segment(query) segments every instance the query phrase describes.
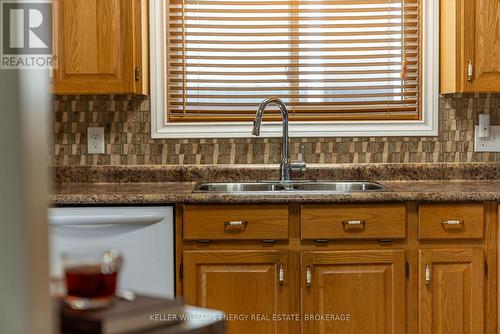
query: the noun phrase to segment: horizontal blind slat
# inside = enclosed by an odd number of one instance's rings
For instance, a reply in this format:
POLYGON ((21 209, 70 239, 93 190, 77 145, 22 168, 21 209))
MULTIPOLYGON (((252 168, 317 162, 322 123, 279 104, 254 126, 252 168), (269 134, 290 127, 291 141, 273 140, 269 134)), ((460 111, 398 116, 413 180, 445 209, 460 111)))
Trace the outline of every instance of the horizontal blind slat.
MULTIPOLYGON (((218 31, 214 32, 199 31, 184 33, 180 31, 171 33, 170 35, 178 38, 170 40, 174 41, 184 36, 209 37, 217 38, 224 37, 256 37, 254 36, 263 37, 284 37, 289 38, 290 36, 289 32, 285 31, 275 32, 259 32, 254 29, 247 29, 246 31, 234 32, 222 32, 218 31)), ((302 32, 300 36, 303 37, 330 37, 353 36, 378 36, 389 35, 400 36, 400 32, 388 30, 378 30, 374 31, 328 31, 302 32)), ((203 39, 198 40, 203 42, 203 39)), ((187 39, 190 41, 194 39, 187 39)), ((413 31, 417 31, 414 28, 413 31)), ((412 38, 416 39, 416 36, 412 38)))
MULTIPOLYGON (((417 88, 417 83, 407 83, 402 85, 380 85, 358 86, 308 86, 299 88, 301 91, 314 90, 330 90, 343 91, 347 90, 351 91, 358 90, 378 90, 397 89, 402 87, 409 88, 417 88)), ((274 91, 283 90, 287 88, 286 86, 267 87, 239 87, 235 86, 231 87, 227 86, 218 87, 200 86, 195 86, 191 87, 187 86, 186 90, 191 91, 206 91, 210 92, 225 91, 254 91, 258 92, 265 91, 274 91)), ((177 86, 173 85, 170 91, 178 91, 184 89, 181 85, 177 86)))
MULTIPOLYGON (((265 0, 259 1, 229 1, 207 0, 170 0, 170 5, 180 5, 184 4, 189 5, 198 5, 202 4, 218 6, 235 5, 235 6, 254 5, 266 5, 270 6, 281 5, 290 5, 290 0, 278 1, 265 0)), ((299 0, 295 2, 298 5, 367 5, 380 4, 384 5, 388 3, 388 1, 374 0, 358 0, 354 1, 348 0, 327 0, 323 1, 319 0, 299 0)), ((417 0, 406 0, 405 3, 407 7, 417 7, 417 0)))
MULTIPOLYGON (((301 56, 274 55, 270 56, 266 56, 232 55, 228 54, 222 55, 211 55, 209 54, 199 55, 192 54, 190 55, 172 54, 168 57, 174 61, 178 62, 183 59, 190 60, 218 60, 251 61, 288 60, 307 60, 311 61, 316 60, 316 61, 325 60, 343 60, 347 57, 343 55, 332 55, 310 56, 305 55, 301 56)), ((400 57, 399 54, 390 55, 384 54, 360 54, 356 55, 353 55, 351 59, 355 58, 360 60, 381 59, 400 57)), ((407 56, 416 54, 413 52, 407 52, 407 56)), ((184 63, 180 62, 180 67, 184 63)))
MULTIPOLYGON (((188 79, 184 80, 179 78, 172 78, 172 77, 167 80, 170 82, 172 88, 173 88, 180 83, 183 88, 182 83, 210 83, 212 88, 216 84, 228 83, 233 84, 239 83, 242 84, 250 83, 255 84, 286 83, 290 83, 289 79, 268 79, 264 78, 254 79, 242 79, 238 78, 234 79, 227 78, 221 79, 202 79, 204 78, 188 79)), ((325 84, 330 83, 348 83, 357 82, 361 81, 357 78, 332 78, 310 79, 306 78, 301 80, 301 82, 306 83, 314 83, 318 84, 323 83, 325 84)), ((382 78, 366 78, 362 81, 368 83, 371 82, 387 82, 387 78, 386 77, 382 78)), ((416 81, 418 77, 409 74, 406 82, 411 81, 416 81)))
MULTIPOLYGON (((277 21, 285 21, 289 22, 290 18, 286 16, 277 16, 273 17, 263 16, 243 16, 239 17, 233 16, 224 17, 224 20, 221 20, 221 18, 216 16, 197 16, 194 18, 185 19, 183 20, 192 23, 199 21, 215 21, 220 22, 233 21, 253 21, 257 24, 262 21, 266 20, 270 22, 277 21)), ((393 19, 392 20, 400 19, 403 17, 399 15, 378 15, 375 17, 373 16, 368 19, 366 17, 358 16, 354 16, 346 18, 347 17, 322 16, 324 17, 304 16, 299 19, 306 22, 310 21, 314 21, 318 22, 322 18, 326 18, 330 21, 363 21, 376 20, 380 21, 393 19)), ((170 15, 170 20, 177 20, 182 21, 182 15, 174 16, 176 15, 170 15)), ((416 19, 418 14, 411 15, 410 13, 408 18, 416 19)), ((316 23, 316 25, 320 25, 320 23, 316 23)))
MULTIPOLYGON (((183 28, 188 29, 212 29, 225 30, 229 29, 252 30, 275 29, 288 29, 288 22, 281 22, 281 24, 266 24, 261 22, 252 25, 248 24, 244 25, 225 22, 223 25, 218 22, 210 24, 204 23, 188 24, 190 23, 182 24, 183 21, 171 20, 169 24, 170 30, 174 33, 183 28)), ((380 28, 380 23, 350 22, 346 23, 344 22, 340 23, 336 22, 322 23, 316 23, 312 22, 308 24, 296 24, 297 29, 311 29, 315 27, 319 27, 323 29, 334 29, 349 28, 353 29, 366 28, 380 28)), ((384 25, 386 29, 397 27, 402 27, 402 23, 390 23, 390 22, 384 25)), ((409 22, 404 25, 407 29, 417 29, 414 22, 409 22)))
MULTIPOLYGON (((186 102, 185 105, 188 106, 197 107, 201 106, 208 107, 217 106, 215 107, 229 107, 233 106, 244 107, 248 107, 255 108, 258 104, 254 103, 242 102, 220 102, 216 105, 212 103, 200 102, 186 102)), ((326 101, 319 103, 313 103, 313 105, 332 106, 346 105, 347 106, 358 106, 360 105, 358 101, 342 101, 340 102, 326 101)), ((376 105, 380 105, 391 106, 401 104, 401 101, 395 101, 387 100, 389 101, 375 100, 368 100, 363 104, 369 105, 373 104, 376 105)), ((294 102, 292 106, 309 106, 312 104, 309 102, 294 102)), ((172 101, 169 103, 173 106, 182 106, 184 102, 178 102, 172 101)), ((410 103, 418 101, 416 98, 410 98, 404 101, 410 103)), ((255 114, 255 109, 252 109, 254 114, 255 114)))

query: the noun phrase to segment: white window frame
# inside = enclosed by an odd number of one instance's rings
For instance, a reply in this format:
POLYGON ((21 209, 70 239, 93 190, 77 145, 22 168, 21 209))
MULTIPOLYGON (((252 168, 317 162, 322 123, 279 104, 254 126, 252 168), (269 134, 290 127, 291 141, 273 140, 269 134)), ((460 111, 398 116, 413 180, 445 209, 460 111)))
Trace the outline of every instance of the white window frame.
MULTIPOLYGON (((431 0, 422 0, 421 40, 422 102, 422 120, 414 121, 348 121, 290 122, 289 132, 291 137, 353 137, 368 136, 372 137, 403 136, 436 136, 438 132, 439 80, 439 1, 431 0)), ((165 111, 167 106, 166 81, 167 76, 166 55, 166 23, 168 4, 168 0, 150 0, 150 58, 151 98, 151 130, 152 138, 242 138, 251 137, 252 122, 198 123, 166 123, 165 111)), ((279 137, 283 134, 281 122, 262 122, 261 137, 279 137)))

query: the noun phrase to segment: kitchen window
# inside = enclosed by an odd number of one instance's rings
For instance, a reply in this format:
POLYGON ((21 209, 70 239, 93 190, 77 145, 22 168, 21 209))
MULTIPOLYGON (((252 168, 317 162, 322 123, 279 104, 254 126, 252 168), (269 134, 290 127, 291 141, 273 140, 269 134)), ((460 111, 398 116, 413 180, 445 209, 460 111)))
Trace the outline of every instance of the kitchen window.
MULTIPOLYGON (((167 2, 153 1, 151 9, 152 109, 152 134, 156 138, 205 137, 249 137, 257 105, 268 96, 280 97, 285 103, 290 111, 290 130, 291 136, 436 135, 438 76, 438 7, 433 0, 172 0, 167 2)), ((277 108, 266 113, 262 130, 264 136, 281 136, 280 114, 277 108)))

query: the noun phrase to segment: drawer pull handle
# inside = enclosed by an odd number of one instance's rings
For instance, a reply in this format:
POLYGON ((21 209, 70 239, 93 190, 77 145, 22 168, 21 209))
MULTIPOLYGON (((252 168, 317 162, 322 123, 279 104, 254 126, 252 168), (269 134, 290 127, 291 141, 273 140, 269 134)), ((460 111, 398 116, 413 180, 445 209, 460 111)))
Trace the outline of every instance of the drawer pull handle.
POLYGON ((345 227, 346 225, 353 226, 366 225, 366 221, 354 220, 350 220, 348 221, 343 221, 342 223, 345 227))
POLYGON ((312 274, 310 266, 307 266, 306 269, 306 285, 309 289, 311 287, 312 283, 312 274))
POLYGON ((447 221, 442 221, 441 224, 446 225, 462 225, 463 223, 463 221, 459 220, 445 220, 447 221))
POLYGON ((224 228, 226 232, 237 231, 241 231, 245 230, 248 223, 247 221, 227 221, 225 222, 224 223, 224 228))
POLYGON ((344 230, 347 232, 352 231, 357 231, 364 230, 366 226, 366 221, 354 220, 347 220, 349 221, 344 221, 342 222, 344 230))
POLYGON ((284 282, 284 268, 283 264, 280 264, 279 267, 279 285, 282 286, 283 286, 284 282))

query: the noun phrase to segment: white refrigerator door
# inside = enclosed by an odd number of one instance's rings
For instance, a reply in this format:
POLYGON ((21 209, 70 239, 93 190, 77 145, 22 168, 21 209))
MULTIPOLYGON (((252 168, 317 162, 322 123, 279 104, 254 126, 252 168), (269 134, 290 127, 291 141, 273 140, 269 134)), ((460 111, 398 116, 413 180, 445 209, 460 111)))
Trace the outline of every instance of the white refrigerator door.
POLYGON ((51 276, 57 278, 63 278, 61 255, 64 251, 92 249, 116 249, 121 252, 124 258, 124 264, 119 276, 119 287, 123 289, 129 289, 140 293, 162 297, 174 298, 174 234, 173 207, 83 207, 81 208, 53 208, 49 210, 51 266, 51 276))

